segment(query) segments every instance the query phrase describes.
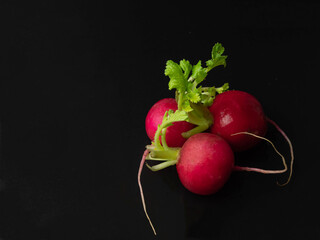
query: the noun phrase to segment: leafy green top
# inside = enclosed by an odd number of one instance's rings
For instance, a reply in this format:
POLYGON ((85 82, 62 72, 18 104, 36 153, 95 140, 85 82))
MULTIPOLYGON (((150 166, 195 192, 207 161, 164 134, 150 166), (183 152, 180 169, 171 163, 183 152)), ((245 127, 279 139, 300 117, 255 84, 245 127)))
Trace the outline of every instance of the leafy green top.
POLYGON ((226 84, 219 88, 211 87, 206 87, 198 86, 206 77, 208 72, 214 68, 221 65, 226 66, 226 60, 227 56, 222 55, 224 51, 224 47, 220 43, 216 43, 212 49, 211 56, 212 58, 206 62, 206 68, 202 67, 202 64, 200 60, 196 65, 192 66, 189 61, 184 59, 179 62, 179 64, 171 60, 167 60, 165 71, 165 75, 170 78, 169 84, 169 90, 176 89, 177 97, 178 109, 186 112, 190 112, 193 110, 190 103, 201 103, 207 106, 211 105, 215 97, 216 93, 220 93, 226 91, 230 85, 226 84))
POLYGON ((169 147, 166 142, 166 129, 175 122, 186 121, 196 126, 187 132, 182 133, 182 137, 188 138, 195 134, 206 131, 213 123, 213 117, 208 108, 213 102, 216 95, 228 90, 229 87, 228 82, 219 88, 213 87, 203 87, 199 84, 203 82, 209 71, 218 66, 226 66, 226 60, 227 56, 223 55, 224 49, 220 43, 216 43, 212 48, 211 57, 206 63, 206 67, 202 67, 201 61, 194 65, 191 65, 190 62, 184 59, 177 63, 171 60, 167 61, 165 71, 165 75, 170 78, 169 85, 169 90, 176 89, 176 100, 179 108, 175 111, 172 110, 166 111, 163 117, 162 122, 158 127, 151 145, 147 145, 146 147, 149 152, 146 158, 148 160, 165 161, 161 163, 153 166, 146 165, 153 171, 157 171, 172 165, 176 164, 180 149, 178 148, 169 147))

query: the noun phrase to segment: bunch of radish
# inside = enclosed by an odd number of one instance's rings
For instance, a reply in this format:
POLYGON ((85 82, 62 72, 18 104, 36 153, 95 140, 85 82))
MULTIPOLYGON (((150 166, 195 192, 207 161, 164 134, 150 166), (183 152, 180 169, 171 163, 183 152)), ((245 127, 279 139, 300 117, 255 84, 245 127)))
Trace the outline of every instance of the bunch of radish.
POLYGON ((237 90, 229 90, 229 84, 227 83, 220 87, 204 87, 200 85, 206 78, 209 71, 218 66, 226 66, 227 55, 223 55, 225 49, 219 42, 212 47, 211 59, 207 61, 204 68, 200 60, 196 65, 192 65, 186 60, 182 60, 178 63, 170 60, 166 62, 165 75, 169 77, 169 90, 175 89, 175 98, 164 98, 153 105, 146 116, 145 125, 147 134, 152 143, 146 146, 140 165, 138 173, 138 181, 144 210, 155 235, 156 231, 147 213, 143 192, 140 179, 142 170, 146 160, 161 162, 152 166, 145 164, 150 170, 157 171, 175 165, 180 180, 183 186, 194 194, 207 195, 213 194, 223 187, 233 171, 253 171, 268 174, 278 174, 286 172, 288 168, 285 159, 270 140, 265 138, 268 123, 272 124, 282 135, 289 144, 291 157, 288 181, 280 185, 286 185, 290 180, 292 174, 293 150, 290 140, 275 122, 267 118, 259 101, 249 93, 237 90), (283 161, 283 169, 277 170, 267 170, 249 167, 236 166, 234 161, 236 152, 249 150, 262 140, 268 141, 283 161))

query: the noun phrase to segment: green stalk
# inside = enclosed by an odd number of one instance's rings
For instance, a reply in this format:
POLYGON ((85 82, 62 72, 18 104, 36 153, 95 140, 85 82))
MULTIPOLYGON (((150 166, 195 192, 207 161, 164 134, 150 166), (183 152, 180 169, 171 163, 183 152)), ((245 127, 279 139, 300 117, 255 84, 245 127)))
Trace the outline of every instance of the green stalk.
POLYGON ((172 148, 168 147, 168 149, 164 150, 164 149, 162 150, 152 149, 149 144, 146 148, 150 150, 150 154, 148 155, 146 159, 149 160, 160 160, 164 161, 177 160, 180 150, 180 148, 172 148))
POLYGON ((166 142, 166 132, 167 128, 163 128, 165 129, 162 129, 161 138, 162 145, 164 148, 164 150, 168 150, 169 148, 166 142))
POLYGON ((160 139, 161 132, 162 128, 161 129, 159 125, 155 134, 154 140, 154 144, 157 149, 163 149, 163 147, 162 147, 159 139, 160 139))
POLYGON ((172 124, 167 118, 169 113, 167 111, 163 117, 163 121, 161 125, 159 125, 155 134, 153 145, 147 145, 146 148, 149 152, 145 159, 148 160, 162 161, 164 162, 151 167, 147 165, 151 170, 156 171, 160 170, 173 165, 177 162, 179 156, 180 148, 173 148, 168 146, 166 142, 166 133, 167 127, 171 126, 172 124), (161 142, 160 140, 161 137, 161 142))
POLYGON ((197 125, 196 127, 186 132, 182 133, 183 138, 188 138, 195 134, 203 132, 209 128, 213 123, 213 118, 210 112, 207 107, 206 107, 202 104, 192 104, 192 107, 194 110, 188 113, 189 121, 191 123, 197 125))
POLYGON ((182 133, 182 135, 184 138, 188 138, 198 133, 200 133, 206 131, 209 127, 210 125, 205 123, 204 124, 196 126, 196 127, 186 132, 182 133))
POLYGON ((150 164, 146 164, 146 165, 150 170, 154 171, 158 171, 168 167, 176 164, 177 162, 177 160, 172 160, 170 161, 166 161, 160 164, 159 164, 152 166, 148 165, 150 164))
POLYGON ((178 106, 178 110, 182 110, 183 95, 183 93, 178 93, 178 102, 177 100, 178 106))

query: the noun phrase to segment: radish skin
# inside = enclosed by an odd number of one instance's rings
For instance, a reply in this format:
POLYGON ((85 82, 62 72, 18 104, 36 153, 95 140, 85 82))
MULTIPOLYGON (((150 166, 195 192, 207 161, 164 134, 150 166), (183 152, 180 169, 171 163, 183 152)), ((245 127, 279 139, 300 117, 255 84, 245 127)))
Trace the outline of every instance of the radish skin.
MULTIPOLYGON (((145 121, 145 128, 148 136, 151 141, 154 141, 155 134, 159 125, 162 123, 165 112, 169 110, 173 110, 174 111, 178 109, 178 107, 175 99, 171 98, 167 98, 160 100, 153 105, 148 112, 145 121)), ((166 133, 166 144, 170 147, 181 147, 187 139, 182 136, 182 133, 186 132, 194 128, 194 125, 188 122, 184 121, 179 121, 181 122, 176 122, 171 126, 167 128, 166 133)))
POLYGON ((231 90, 217 95, 213 103, 209 108, 209 109, 215 121, 210 129, 210 132, 218 135, 225 139, 230 145, 234 151, 238 152, 247 150, 255 146, 261 139, 246 135, 233 135, 234 133, 245 132, 249 132, 264 137, 267 131, 267 121, 261 105, 256 98, 247 92, 236 90, 231 90))
POLYGON ((228 180, 234 166, 234 155, 232 150, 226 141, 217 135, 206 133, 199 133, 189 138, 181 149, 176 167, 179 178, 184 187, 194 193, 202 195, 209 195, 218 191, 226 182, 228 180))
POLYGON ((285 172, 287 169, 284 158, 275 147, 272 142, 264 137, 267 131, 267 123, 269 123, 275 127, 282 135, 288 143, 290 150, 291 159, 290 162, 290 171, 288 179, 282 186, 288 184, 292 175, 294 156, 292 144, 290 140, 282 129, 272 120, 265 116, 262 106, 256 98, 249 93, 237 90, 232 90, 220 94, 216 97, 213 103, 209 108, 209 110, 213 116, 214 123, 209 131, 223 137, 231 146, 235 152, 248 150, 255 146, 260 140, 265 140, 269 142, 277 153, 281 156, 285 167, 283 170, 268 170, 246 167, 236 167, 235 171, 253 171, 268 174, 276 174, 285 172))

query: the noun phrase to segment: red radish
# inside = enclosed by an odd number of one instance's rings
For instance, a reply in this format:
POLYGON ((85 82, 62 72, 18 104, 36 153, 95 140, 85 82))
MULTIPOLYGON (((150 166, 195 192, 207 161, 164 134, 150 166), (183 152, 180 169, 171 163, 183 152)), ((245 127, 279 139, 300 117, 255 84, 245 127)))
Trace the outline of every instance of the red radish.
POLYGON ((220 136, 226 140, 231 146, 234 151, 242 151, 250 149, 258 143, 260 139, 247 134, 237 135, 232 135, 241 132, 248 132, 260 136, 265 136, 267 129, 267 121, 261 105, 255 97, 246 92, 235 90, 231 90, 217 95, 213 103, 209 108, 209 109, 213 116, 214 122, 210 130, 211 132, 220 136))
POLYGON ((146 160, 161 162, 152 166, 146 164, 149 169, 156 171, 175 165, 180 180, 184 187, 195 194, 204 195, 210 195, 220 190, 229 178, 232 171, 251 171, 266 174, 276 174, 286 172, 288 168, 284 157, 275 147, 272 142, 264 137, 267 131, 267 123, 271 124, 279 131, 289 144, 291 156, 290 174, 287 182, 281 185, 286 185, 290 179, 292 174, 293 158, 294 160, 292 145, 289 139, 277 124, 265 116, 261 105, 255 97, 243 91, 227 91, 229 87, 228 82, 219 88, 213 87, 203 87, 199 85, 206 78, 209 71, 218 66, 226 66, 227 55, 223 55, 224 49, 220 43, 216 43, 212 48, 211 59, 205 62, 206 67, 202 67, 201 60, 195 65, 184 59, 177 63, 171 60, 167 61, 164 74, 170 78, 168 85, 169 90, 175 89, 175 99, 169 98, 163 99, 152 106, 147 115, 145 122, 146 131, 148 136, 153 142, 147 146, 141 160, 138 175, 138 181, 144 212, 155 234, 157 234, 147 213, 141 182, 141 173, 146 160), (234 166, 234 151, 243 151, 251 148, 257 144, 261 139, 270 143, 277 154, 281 157, 284 168, 280 170, 268 170, 250 167, 234 166), (204 133, 209 128, 211 133, 204 133))
MULTIPOLYGON (((284 157, 275 147, 271 141, 263 137, 267 130, 267 122, 273 125, 283 136, 287 141, 290 148, 291 158, 290 173, 287 182, 278 185, 286 185, 290 180, 292 174, 293 158, 294 160, 292 145, 289 139, 277 124, 271 120, 265 117, 260 103, 250 94, 240 91, 229 91, 218 95, 214 103, 209 109, 214 118, 214 124, 219 123, 220 128, 227 131, 217 133, 228 133, 226 141, 222 136, 210 133, 199 133, 192 136, 184 143, 182 147, 169 147, 166 141, 168 139, 167 130, 175 124, 185 122, 188 115, 184 111, 176 110, 175 112, 165 111, 156 130, 160 141, 147 146, 140 163, 138 174, 138 182, 140 190, 141 198, 145 214, 155 234, 156 232, 149 216, 148 216, 141 183, 141 177, 142 169, 146 160, 162 161, 163 162, 151 167, 146 164, 152 171, 157 171, 170 166, 176 165, 177 172, 182 185, 191 192, 201 195, 208 195, 213 194, 223 187, 233 171, 246 171, 257 172, 265 174, 278 174, 286 172, 288 168, 284 157), (253 146, 261 139, 270 143, 277 154, 281 157, 284 168, 280 170, 268 170, 250 167, 235 166, 232 148, 240 151, 253 146), (213 105, 221 100, 221 106, 213 105), (218 97, 224 95, 228 96, 224 98, 218 97), (226 101, 231 106, 225 105, 226 101), (252 123, 251 119, 257 121, 252 123)), ((146 128, 151 125, 152 121, 146 123, 146 128)), ((210 130, 218 129, 213 126, 210 130)), ((179 135, 184 132, 189 130, 184 130, 179 135)), ((151 108, 150 112, 155 111, 151 108)), ((146 121, 150 118, 147 116, 146 121)), ((167 100, 164 99, 158 102, 167 100)))
POLYGON ((202 195, 209 195, 218 191, 227 181, 234 167, 234 155, 232 150, 226 141, 217 135, 206 133, 199 133, 189 138, 181 148, 179 157, 176 166, 178 175, 181 182, 188 190, 194 193, 202 195))
MULTIPOLYGON (((234 135, 250 135, 257 138, 262 139, 270 143, 278 155, 282 158, 282 162, 285 167, 281 170, 266 170, 257 168, 236 166, 234 164, 234 154, 230 146, 224 139, 217 135, 209 133, 199 133, 192 136, 187 140, 181 148, 171 148, 164 151, 176 151, 176 159, 173 158, 168 160, 160 159, 151 156, 155 148, 154 146, 148 145, 141 160, 138 175, 138 184, 140 189, 140 193, 144 211, 149 222, 156 236, 155 229, 147 212, 144 196, 141 183, 141 173, 146 160, 165 161, 152 167, 147 164, 147 165, 151 170, 156 171, 160 170, 169 166, 176 165, 177 172, 180 180, 184 187, 195 194, 204 195, 208 195, 213 194, 223 187, 226 182, 229 178, 232 171, 248 171, 257 172, 265 174, 277 174, 287 172, 287 165, 284 157, 275 147, 271 141, 263 137, 246 132, 241 132, 234 135)), ((274 125, 283 135, 289 143, 292 155, 291 169, 292 171, 293 156, 292 147, 289 140, 281 129, 274 123, 274 125)), ((292 173, 291 171, 288 181, 284 185, 289 182, 292 173)), ((157 154, 157 150, 153 153, 157 154)))
MULTIPOLYGON (((216 135, 208 133, 199 133, 189 138, 184 144, 182 148, 176 148, 177 154, 177 159, 164 162, 165 167, 176 164, 176 167, 180 181, 191 192, 202 195, 207 195, 212 194, 219 190, 227 181, 234 167, 234 156, 232 150, 226 141, 216 135)), ((147 147, 144 153, 141 161, 138 173, 138 183, 144 211, 151 227, 156 236, 156 231, 147 212, 144 196, 141 183, 141 174, 146 159, 150 160, 149 156, 150 152, 149 150, 152 146, 147 147)), ((163 169, 161 168, 157 169, 158 170, 163 169)))
MULTIPOLYGON (((147 134, 151 141, 153 141, 156 132, 158 127, 163 121, 163 117, 166 111, 171 110, 175 111, 178 107, 175 99, 171 98, 166 98, 157 102, 152 106, 147 115, 145 121, 145 126, 147 134)), ((166 133, 166 142, 169 147, 181 147, 187 139, 182 136, 181 134, 190 130, 195 127, 194 125, 185 121, 179 121, 181 122, 176 122, 171 126, 167 128, 166 133)))

